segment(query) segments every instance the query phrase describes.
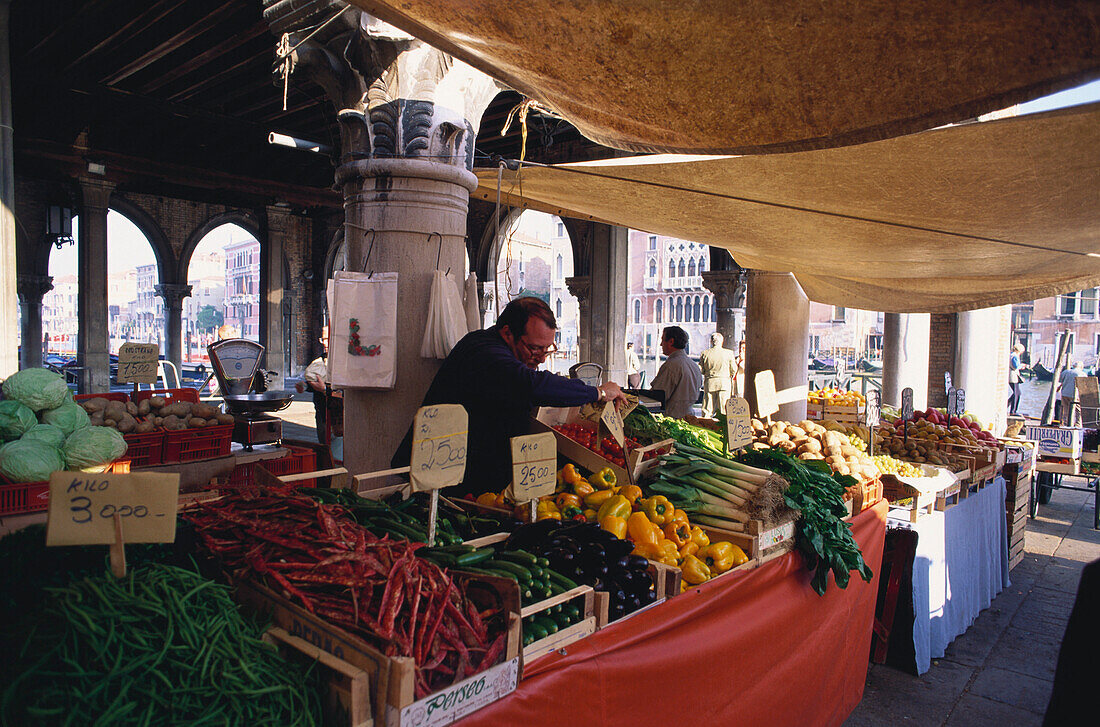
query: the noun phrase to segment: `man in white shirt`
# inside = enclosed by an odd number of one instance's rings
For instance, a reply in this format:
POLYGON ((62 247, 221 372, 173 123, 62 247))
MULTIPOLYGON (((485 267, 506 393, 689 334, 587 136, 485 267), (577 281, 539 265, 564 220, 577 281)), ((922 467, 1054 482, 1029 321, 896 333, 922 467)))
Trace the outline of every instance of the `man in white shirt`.
POLYGON ((715 332, 710 335, 711 347, 701 354, 700 363, 704 381, 703 386, 704 390, 702 408, 703 417, 713 417, 724 412, 726 404, 731 394, 733 380, 738 372, 734 352, 723 347, 724 338, 721 333, 715 332))
POLYGON ((1079 361, 1063 372, 1060 380, 1061 386, 1061 409, 1059 418, 1063 426, 1070 427, 1076 426, 1080 419, 1080 406, 1077 402, 1076 378, 1083 375, 1083 364, 1079 361))
POLYGON ((692 413, 692 407, 698 398, 702 383, 702 373, 698 365, 688 357, 685 350, 688 344, 688 333, 678 326, 671 326, 664 329, 661 343, 662 351, 667 357, 651 384, 652 389, 661 390, 664 394, 664 411, 667 416, 682 419, 692 413))
POLYGON ((641 383, 641 367, 639 358, 633 347, 633 342, 626 342, 627 386, 634 389, 639 387, 641 383))

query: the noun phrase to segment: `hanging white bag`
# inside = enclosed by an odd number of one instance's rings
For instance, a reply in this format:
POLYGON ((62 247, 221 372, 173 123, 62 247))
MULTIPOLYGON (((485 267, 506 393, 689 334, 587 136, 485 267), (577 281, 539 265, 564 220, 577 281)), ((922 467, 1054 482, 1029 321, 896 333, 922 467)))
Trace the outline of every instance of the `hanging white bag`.
POLYGON ((421 357, 445 359, 455 345, 467 332, 465 312, 459 287, 453 275, 436 270, 433 274, 425 333, 422 342, 421 357))
POLYGON ((396 377, 396 329, 398 273, 352 273, 341 271, 336 273, 329 285, 330 323, 329 374, 334 388, 360 388, 393 389, 396 377))

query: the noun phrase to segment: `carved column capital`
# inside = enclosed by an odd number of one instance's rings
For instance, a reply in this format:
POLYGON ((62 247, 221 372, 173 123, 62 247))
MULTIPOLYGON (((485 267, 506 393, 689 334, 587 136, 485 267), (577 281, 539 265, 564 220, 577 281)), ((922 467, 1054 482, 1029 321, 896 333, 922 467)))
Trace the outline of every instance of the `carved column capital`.
POLYGON ((82 201, 82 206, 85 210, 98 209, 105 210, 109 208, 110 198, 117 186, 113 183, 105 180, 83 177, 79 179, 82 201))
POLYGON ((583 306, 587 306, 589 302, 591 294, 591 278, 587 276, 566 277, 565 282, 571 295, 577 299, 579 305, 583 306))
POLYGON ((744 306, 746 289, 744 271, 740 270, 708 270, 703 272, 702 277, 703 286, 715 294, 715 301, 718 309, 732 310, 744 306))
POLYGON ((155 286, 154 291, 156 295, 160 296, 164 299, 166 308, 171 309, 182 309, 183 299, 192 295, 192 286, 181 284, 159 284, 155 286))
POLYGON ((17 279, 17 292, 20 303, 26 305, 40 304, 44 295, 53 289, 53 277, 28 274, 18 274, 17 279))

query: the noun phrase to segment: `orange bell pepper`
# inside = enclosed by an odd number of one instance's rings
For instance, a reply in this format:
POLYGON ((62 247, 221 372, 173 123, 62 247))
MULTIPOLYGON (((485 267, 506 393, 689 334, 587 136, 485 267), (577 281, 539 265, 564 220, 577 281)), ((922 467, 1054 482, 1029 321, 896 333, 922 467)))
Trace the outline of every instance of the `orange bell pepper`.
POLYGON ((644 543, 637 545, 632 552, 632 555, 636 555, 647 558, 649 560, 659 560, 665 556, 664 552, 655 544, 644 543))
POLYGON ((564 513, 567 508, 576 508, 578 511, 583 510, 583 501, 578 495, 570 493, 563 493, 556 494, 554 501, 558 508, 564 513))
POLYGON ((674 509, 672 516, 669 522, 681 522, 690 529, 690 525, 687 513, 681 509, 674 509))
POLYGON ((587 480, 581 479, 572 484, 572 490, 574 494, 582 498, 591 494, 596 491, 587 480))
POLYGON ((627 520, 627 524, 628 534, 631 540, 637 545, 647 544, 656 546, 660 532, 659 528, 653 524, 643 512, 635 512, 630 515, 627 520))
POLYGON ((678 549, 692 540, 689 526, 684 522, 675 520, 666 524, 663 530, 664 536, 675 544, 678 549))
POLYGON ((659 559, 663 562, 669 559, 674 566, 679 557, 678 548, 675 543, 665 538, 658 540, 657 546, 660 550, 663 557, 659 559))
POLYGON ((618 494, 626 498, 630 503, 633 509, 637 505, 643 496, 641 488, 635 485, 628 485, 621 488, 618 494))
POLYGON ((681 546, 678 551, 681 559, 685 558, 689 555, 696 555, 699 549, 698 545, 692 541, 689 541, 681 546))
POLYGON ((627 521, 625 518, 616 516, 608 516, 599 521, 600 528, 611 533, 620 539, 624 539, 627 534, 627 521))
POLYGON ((495 506, 497 494, 492 492, 487 492, 480 495, 476 498, 476 502, 481 505, 488 506, 495 506))

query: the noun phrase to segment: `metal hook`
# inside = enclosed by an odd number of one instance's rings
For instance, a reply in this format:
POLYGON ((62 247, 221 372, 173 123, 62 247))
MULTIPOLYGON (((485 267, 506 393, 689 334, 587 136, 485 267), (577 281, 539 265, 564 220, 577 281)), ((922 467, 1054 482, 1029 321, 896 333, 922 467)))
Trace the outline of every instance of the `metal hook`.
MULTIPOLYGON (((439 244, 437 250, 437 261, 435 267, 438 271, 441 257, 441 252, 443 240, 441 233, 437 232, 433 232, 428 234, 427 242, 431 243, 430 242, 433 236, 439 236, 439 244)), ((450 274, 450 267, 448 267, 446 274, 450 274)))
MULTIPOLYGON (((366 273, 367 271, 367 265, 372 252, 376 236, 376 231, 372 228, 364 230, 364 237, 369 234, 370 236, 370 241, 369 246, 361 267, 361 272, 366 273)), ((373 271, 372 269, 368 275, 368 280, 373 276, 373 271)))

